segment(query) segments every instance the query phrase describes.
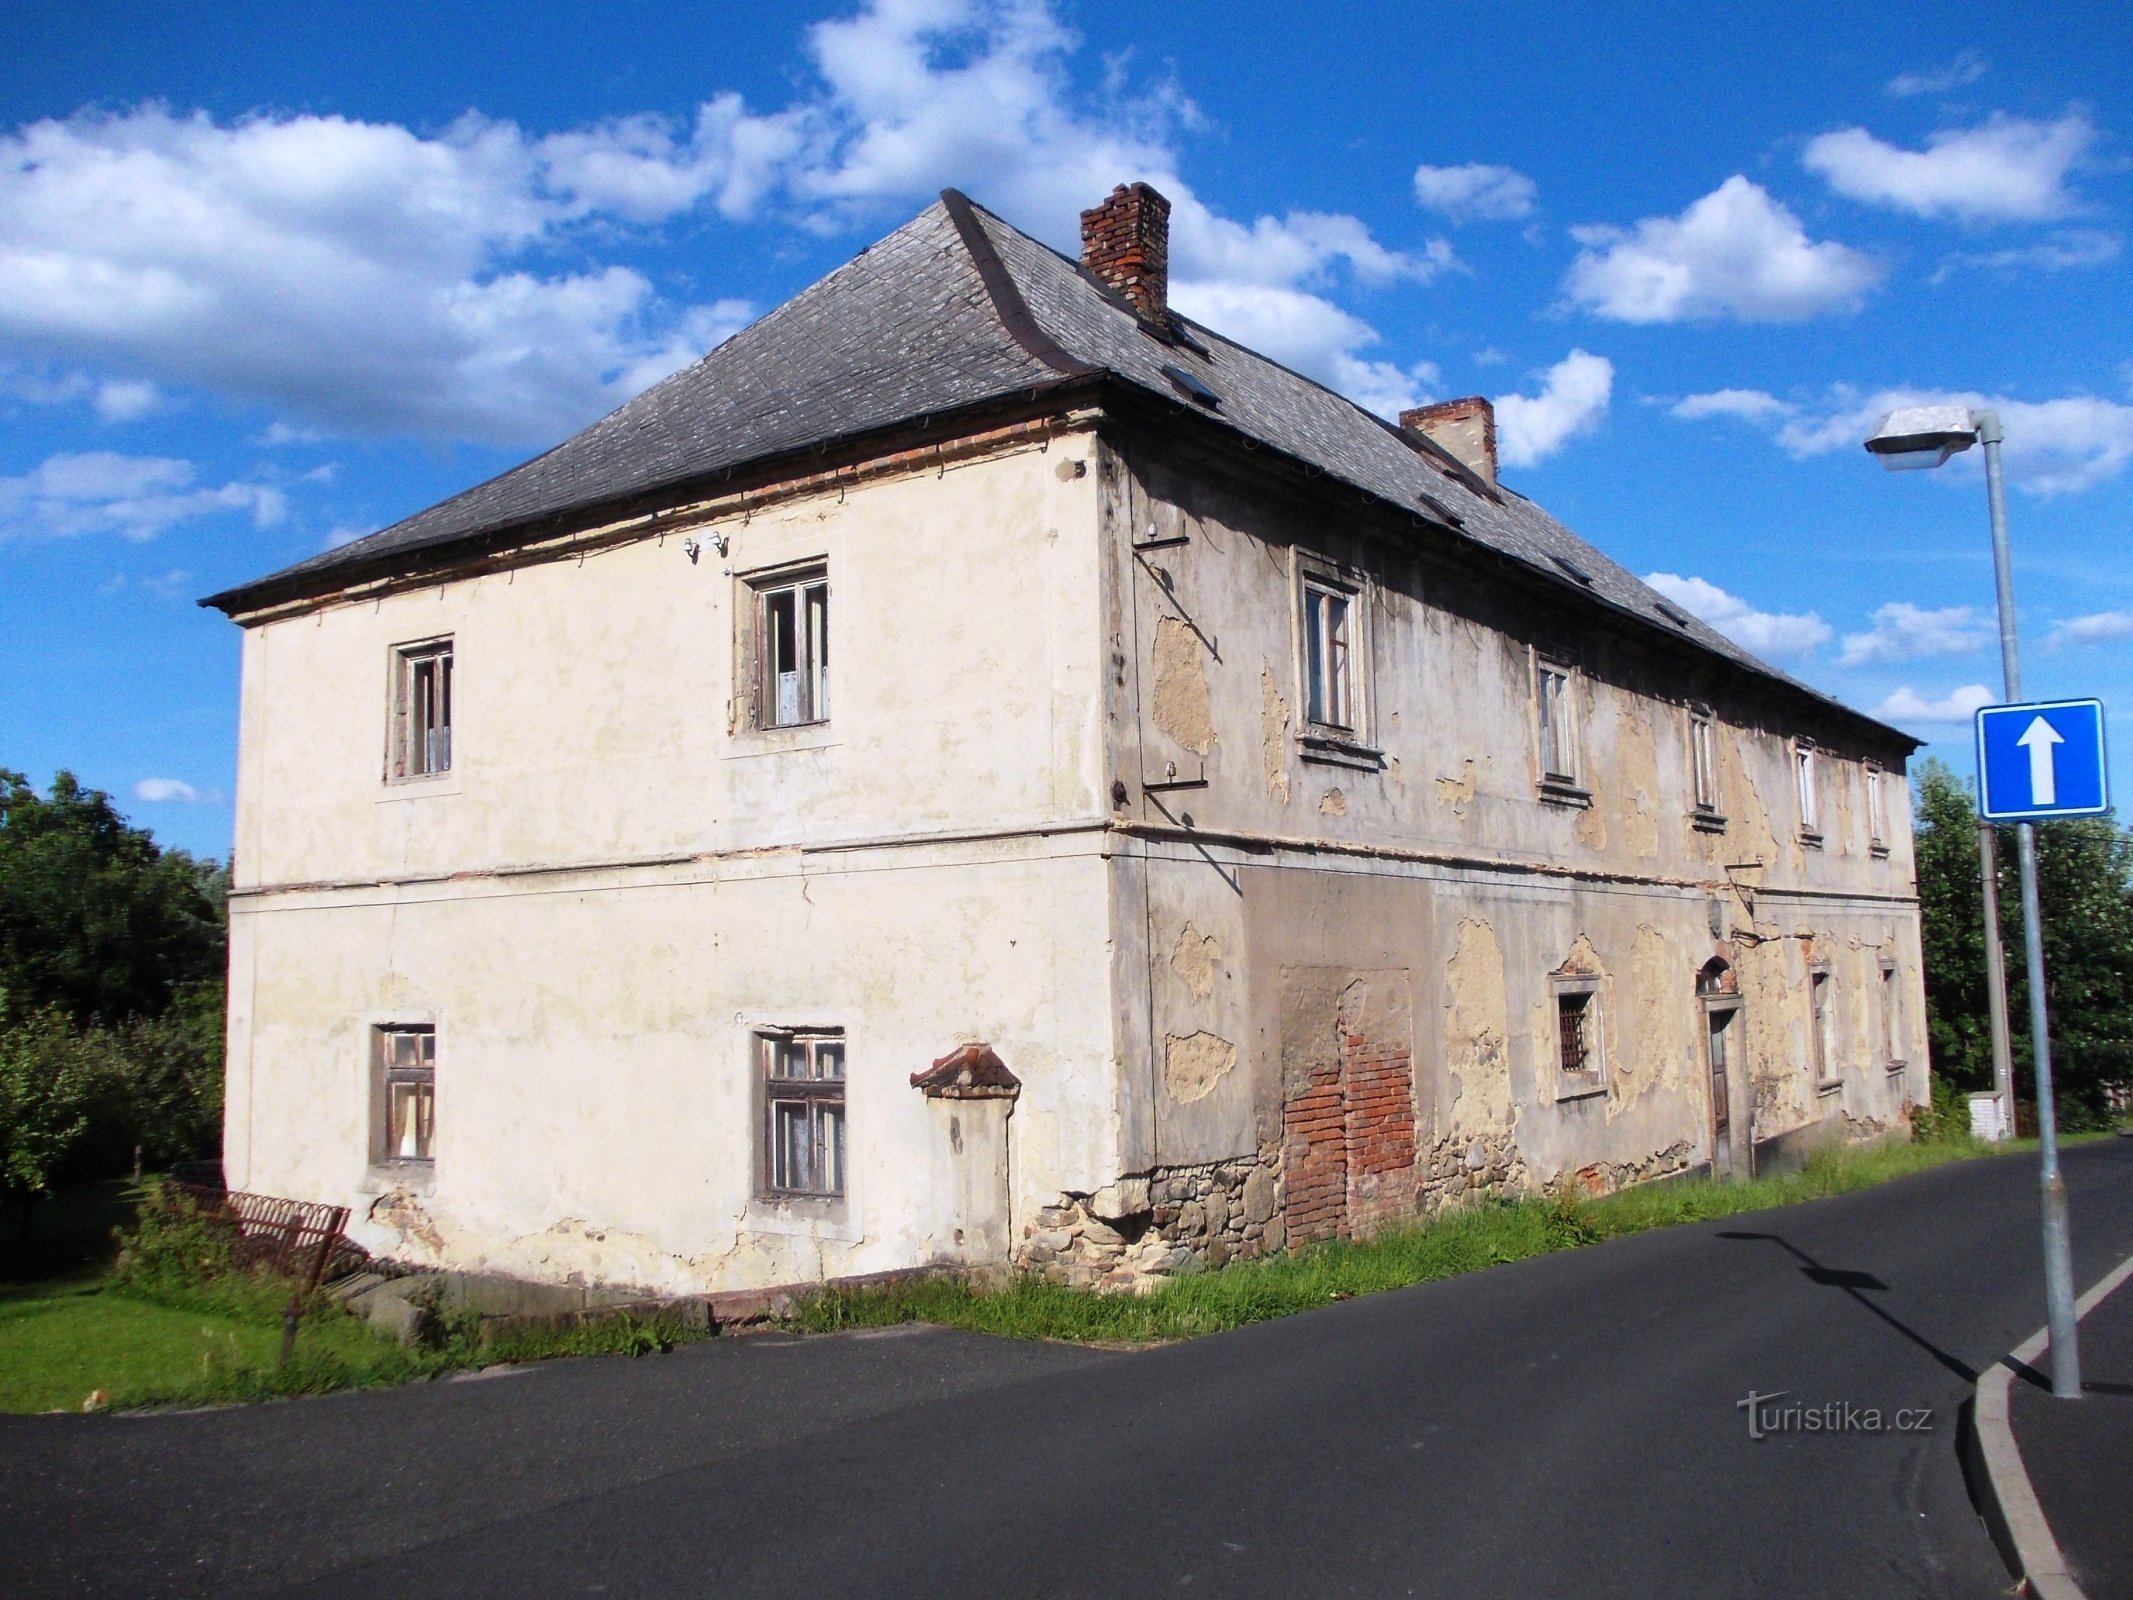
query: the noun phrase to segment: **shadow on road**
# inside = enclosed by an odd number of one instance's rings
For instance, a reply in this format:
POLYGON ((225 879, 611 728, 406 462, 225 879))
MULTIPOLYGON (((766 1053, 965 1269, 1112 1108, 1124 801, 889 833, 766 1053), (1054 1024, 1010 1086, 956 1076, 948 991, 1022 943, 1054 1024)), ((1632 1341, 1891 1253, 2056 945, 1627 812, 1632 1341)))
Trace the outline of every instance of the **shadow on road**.
POLYGON ((1802 1263, 1802 1272, 1811 1282, 1839 1289, 1855 1302, 1924 1351, 1947 1370, 1974 1386, 1980 1372, 1929 1340, 1912 1327, 1866 1297, 1868 1291, 1887 1292, 1890 1287, 1872 1274, 1827 1267, 1780 1235, 1747 1231, 1721 1231, 1717 1236, 1725 1240, 1769 1242, 1775 1244, 1802 1263))

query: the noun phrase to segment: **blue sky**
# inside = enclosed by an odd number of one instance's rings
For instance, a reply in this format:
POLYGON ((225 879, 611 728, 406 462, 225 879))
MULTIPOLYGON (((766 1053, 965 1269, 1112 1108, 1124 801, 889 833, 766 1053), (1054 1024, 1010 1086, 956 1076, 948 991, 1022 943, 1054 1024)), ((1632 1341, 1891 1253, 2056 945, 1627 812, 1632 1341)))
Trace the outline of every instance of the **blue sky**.
MULTIPOLYGON (((1505 6, 1450 12, 1178 0, 1133 8, 1028 0, 881 0, 808 9, 647 4, 82 4, 0 16, 0 140, 0 763, 43 781, 68 766, 172 844, 225 854, 235 753, 237 629, 193 599, 389 523, 562 438, 842 262, 951 184, 1059 246, 1114 181, 1145 176, 1173 197, 1173 301, 1378 409, 1479 391, 1497 398, 1507 481, 1779 665, 1916 733, 1965 771, 1968 708, 1998 686, 1984 497, 1974 454, 1934 474, 1883 474, 1858 445, 1892 397, 1992 401, 2005 417, 2027 689, 2034 698, 2091 692, 2133 711, 2133 307, 2126 241, 2133 185, 2133 13, 2105 6, 1913 7, 1875 28, 1855 9, 1774 8, 1505 6)), ((2113 781, 2133 783, 2124 731, 2113 781)))

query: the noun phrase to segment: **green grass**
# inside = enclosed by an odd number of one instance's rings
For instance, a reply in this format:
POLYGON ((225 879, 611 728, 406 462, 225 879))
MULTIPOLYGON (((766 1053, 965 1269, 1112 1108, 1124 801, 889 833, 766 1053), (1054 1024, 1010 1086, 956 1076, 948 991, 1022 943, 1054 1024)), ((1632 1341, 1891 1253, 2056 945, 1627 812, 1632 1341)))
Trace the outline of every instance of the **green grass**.
POLYGON ((1010 1337, 1103 1343, 1133 1343, 1188 1338, 1319 1307, 1334 1301, 1434 1280, 1673 1224, 1706 1220, 1848 1192, 1956 1160, 2035 1147, 2034 1142, 1992 1148, 1965 1140, 1817 1151, 1803 1170, 1788 1176, 1730 1183, 1696 1179, 1641 1185, 1599 1199, 1536 1199, 1480 1202, 1364 1241, 1319 1243, 1293 1255, 1234 1263, 1218 1271, 1181 1276, 1142 1296, 1111 1295, 1022 1279, 987 1288, 953 1277, 927 1278, 853 1291, 824 1290, 800 1301, 789 1318, 793 1326, 813 1332, 920 1321, 1010 1337))
POLYGON ((77 1185, 39 1207, 27 1245, 11 1232, 0 1255, 0 1412, 79 1411, 99 1391, 110 1408, 227 1403, 400 1383, 473 1367, 565 1356, 661 1352, 698 1335, 666 1319, 625 1317, 567 1328, 518 1330, 483 1345, 471 1320, 449 1325, 429 1348, 406 1349, 331 1302, 315 1304, 301 1320, 294 1356, 285 1367, 279 1361, 287 1285, 223 1276, 203 1285, 187 1284, 168 1274, 114 1272, 114 1230, 133 1222, 137 1205, 129 1184, 77 1185))

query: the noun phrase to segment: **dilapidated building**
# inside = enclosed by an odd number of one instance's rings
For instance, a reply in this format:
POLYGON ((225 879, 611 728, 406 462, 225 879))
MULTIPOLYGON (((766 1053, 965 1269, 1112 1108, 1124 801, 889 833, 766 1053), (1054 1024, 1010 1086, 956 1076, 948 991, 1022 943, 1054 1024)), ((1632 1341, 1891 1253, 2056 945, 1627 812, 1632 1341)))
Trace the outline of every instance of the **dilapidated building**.
POLYGON ((949 1262, 1024 1265, 1070 1281, 1120 1283, 1378 1225, 1479 1192, 1610 1185, 1705 1167, 1737 1172, 1813 1140, 1904 1130, 1927 1074, 1903 736, 1788 679, 1682 612, 1499 481, 1487 402, 1450 402, 1389 423, 1168 309, 1165 201, 1136 184, 1085 215, 1083 260, 1066 259, 954 193, 707 356, 554 450, 411 519, 210 600, 244 626, 225 1163, 242 1187, 354 1205, 364 1242, 416 1262, 683 1291, 740 1288, 949 1262))

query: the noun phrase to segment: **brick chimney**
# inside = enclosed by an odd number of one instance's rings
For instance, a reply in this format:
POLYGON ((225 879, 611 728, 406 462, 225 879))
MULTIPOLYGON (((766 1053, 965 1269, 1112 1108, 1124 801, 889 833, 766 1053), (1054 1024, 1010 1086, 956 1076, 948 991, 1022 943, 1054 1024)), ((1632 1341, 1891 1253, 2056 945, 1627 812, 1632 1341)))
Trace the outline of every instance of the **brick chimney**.
POLYGON ((1400 412, 1399 427, 1428 438, 1493 487, 1497 480, 1497 451, 1493 406, 1487 398, 1475 395, 1400 412))
POLYGON ((1167 327, 1167 239, 1170 202, 1147 183, 1119 184, 1105 201, 1081 214, 1082 265, 1132 303, 1141 321, 1159 328, 1167 327))

